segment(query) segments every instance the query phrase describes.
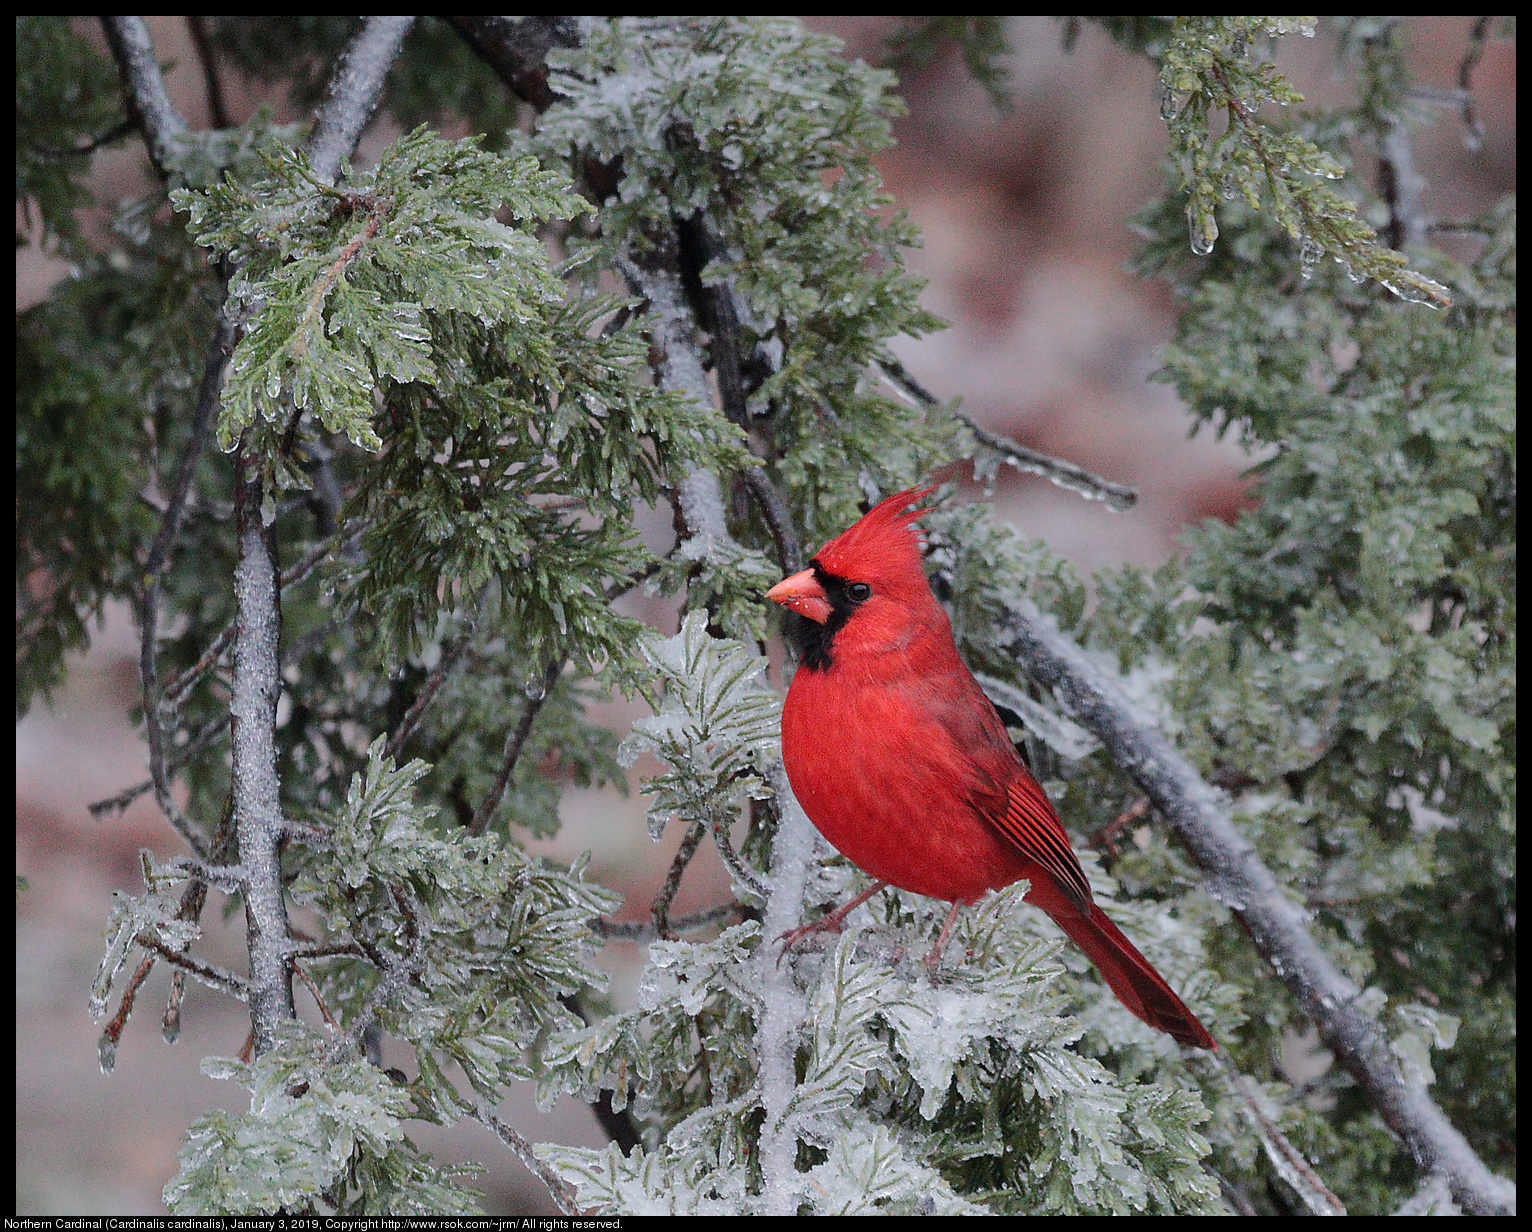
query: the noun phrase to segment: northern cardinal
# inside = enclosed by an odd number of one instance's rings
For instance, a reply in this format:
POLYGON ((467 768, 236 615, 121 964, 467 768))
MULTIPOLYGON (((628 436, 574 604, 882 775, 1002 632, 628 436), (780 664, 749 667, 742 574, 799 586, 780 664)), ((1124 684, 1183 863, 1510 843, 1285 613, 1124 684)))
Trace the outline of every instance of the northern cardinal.
POLYGON ((887 884, 954 904, 926 964, 933 969, 960 907, 1023 877, 1031 883, 1025 899, 1043 909, 1087 955, 1123 1004, 1136 1016, 1187 1046, 1216 1050, 1214 1039, 1150 964, 1092 900, 1086 877, 1052 805, 1015 750, 994 708, 958 654, 951 628, 924 575, 911 504, 935 489, 922 487, 891 496, 822 548, 808 568, 774 585, 766 597, 788 608, 786 632, 800 662, 786 697, 782 720, 782 757, 792 789, 812 822, 833 846, 878 882, 870 890, 820 920, 785 934, 786 949, 812 930, 838 930, 847 912, 887 884))

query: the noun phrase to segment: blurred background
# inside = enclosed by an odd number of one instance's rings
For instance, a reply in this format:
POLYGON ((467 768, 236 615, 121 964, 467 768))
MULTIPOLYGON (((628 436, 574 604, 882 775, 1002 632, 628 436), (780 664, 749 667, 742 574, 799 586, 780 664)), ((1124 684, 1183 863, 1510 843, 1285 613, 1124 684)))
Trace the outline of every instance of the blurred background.
MULTIPOLYGON (((924 246, 907 254, 910 267, 928 280, 924 305, 950 322, 949 330, 893 346, 912 373, 941 397, 957 396, 981 424, 1139 490, 1139 504, 1122 514, 1005 467, 992 497, 1001 514, 1088 572, 1127 561, 1153 566, 1175 550, 1179 531, 1208 517, 1233 519, 1250 498, 1242 473, 1251 460, 1234 439, 1188 438, 1188 422, 1169 386, 1149 382, 1159 346, 1173 337, 1176 307, 1167 289, 1126 272, 1135 245, 1124 219, 1159 192, 1166 139, 1153 67, 1087 24, 1066 56, 1057 20, 1010 18, 1010 110, 998 111, 952 50, 902 79, 909 114, 895 122, 897 144, 879 159, 888 190, 922 230, 924 246)), ((127 609, 115 609, 50 706, 37 705, 17 727, 17 870, 31 881, 17 906, 17 1212, 23 1214, 157 1214, 186 1126, 213 1105, 244 1111, 244 1091, 199 1074, 201 1057, 237 1053, 249 1026, 241 1007, 190 984, 179 1044, 168 1048, 157 1029, 169 976, 156 970, 122 1039, 114 1074, 103 1076, 96 1061, 100 1026, 85 1008, 114 891, 139 891, 138 849, 177 854, 170 830, 147 795, 117 820, 93 821, 85 806, 146 777, 145 748, 128 715, 138 693, 136 632, 127 609)), ((1469 151, 1457 108, 1442 106, 1413 143, 1428 216, 1451 219, 1480 213, 1515 185, 1514 44, 1491 39, 1473 75, 1484 145, 1469 151)), ((637 788, 631 792, 569 790, 559 838, 532 846, 561 862, 592 848, 594 877, 625 895, 621 918, 644 919, 681 837, 674 827, 651 845, 637 788)), ((542 1188, 476 1124, 411 1134, 438 1158, 490 1161, 477 1183, 493 1212, 554 1213, 542 1188)), ((1417 85, 1453 89, 1475 17, 1412 17, 1404 23, 1417 85)), ((203 81, 184 17, 148 18, 174 102, 193 127, 209 124, 203 81)), ((501 1112, 526 1138, 601 1147, 607 1141, 587 1107, 567 1100, 545 1116, 526 1090, 508 1099, 501 1112)), ((1283 39, 1276 64, 1316 106, 1349 97, 1324 26, 1315 39, 1283 39)), ((92 182, 103 211, 92 232, 104 237, 106 211, 149 186, 144 157, 134 144, 94 155, 92 182)), ((879 59, 894 17, 814 18, 805 24, 844 40, 847 56, 879 59)), ((687 873, 673 911, 680 914, 726 901, 727 878, 707 843, 687 873)), ((17 251, 17 311, 43 300, 69 266, 32 246, 17 251)), ((236 122, 266 101, 283 121, 294 116, 268 82, 232 79, 223 84, 236 122)), ((210 909, 203 953, 225 967, 243 965, 243 919, 222 927, 210 909)), ((630 1003, 643 953, 634 942, 608 945, 615 1002, 630 1003)), ((355 162, 366 165, 397 133, 386 121, 370 129, 355 162)), ((616 704, 602 714, 621 731, 635 712, 616 704)), ((80 18, 79 29, 105 50, 98 23, 80 18)))

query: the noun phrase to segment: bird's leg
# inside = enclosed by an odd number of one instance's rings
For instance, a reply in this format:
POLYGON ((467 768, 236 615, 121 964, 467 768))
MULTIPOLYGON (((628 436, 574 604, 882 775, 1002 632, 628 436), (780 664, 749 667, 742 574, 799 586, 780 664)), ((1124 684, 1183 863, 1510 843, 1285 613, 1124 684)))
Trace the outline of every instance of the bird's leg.
POLYGON ((816 920, 783 933, 778 939, 784 943, 778 958, 778 965, 788 951, 802 938, 814 932, 823 931, 839 933, 845 918, 850 912, 884 888, 888 882, 877 881, 868 889, 851 900, 816 920))
POLYGON ((941 954, 953 925, 963 904, 961 900, 955 900, 952 905, 936 942, 932 949, 925 957, 923 961, 929 973, 934 977, 941 954))

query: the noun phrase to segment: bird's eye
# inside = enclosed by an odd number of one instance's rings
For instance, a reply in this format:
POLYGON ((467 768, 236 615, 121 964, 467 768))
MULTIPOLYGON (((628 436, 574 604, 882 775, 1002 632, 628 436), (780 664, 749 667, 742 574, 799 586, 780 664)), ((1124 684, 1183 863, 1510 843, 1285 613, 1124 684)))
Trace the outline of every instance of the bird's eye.
POLYGON ((853 582, 847 586, 846 591, 849 598, 858 603, 866 601, 872 595, 872 589, 870 585, 864 582, 853 582))

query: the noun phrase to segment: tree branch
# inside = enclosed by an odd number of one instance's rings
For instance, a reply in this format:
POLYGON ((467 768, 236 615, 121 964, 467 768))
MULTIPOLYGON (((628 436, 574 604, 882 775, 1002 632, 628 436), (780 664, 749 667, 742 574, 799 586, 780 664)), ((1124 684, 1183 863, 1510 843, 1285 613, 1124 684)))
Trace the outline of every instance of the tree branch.
POLYGON ((484 1101, 476 1099, 468 1114, 493 1131, 517 1159, 542 1182, 562 1213, 568 1215, 579 1214, 575 1191, 550 1168, 537 1158, 531 1145, 507 1124, 498 1118, 484 1101))
POLYGON ((494 811, 503 797, 537 715, 563 669, 565 657, 561 655, 552 660, 541 676, 533 682, 517 726, 508 734, 504 746, 502 762, 491 790, 478 807, 466 829, 471 836, 484 834, 494 811))
MULTIPOLYGON (((729 285, 705 285, 702 280, 703 268, 718 255, 721 247, 700 214, 677 223, 678 265, 682 286, 690 292, 693 305, 708 330, 719 399, 726 417, 740 428, 749 430, 749 414, 739 345, 740 315, 729 285)), ((762 466, 745 467, 740 474, 767 523, 777 549, 779 562, 785 574, 794 574, 803 568, 802 550, 786 505, 762 466)))
POLYGON ((695 820, 683 836, 661 891, 650 907, 656 936, 663 940, 674 940, 675 936, 670 927, 669 918, 669 908, 678 890, 686 869, 694 856, 706 828, 703 820, 695 820))
POLYGON ((161 575, 170 558, 182 521, 195 469, 206 444, 219 400, 223 374, 235 327, 227 312, 221 309, 214 343, 206 363, 190 435, 182 452, 163 518, 145 565, 144 588, 138 605, 141 634, 139 667, 151 780, 159 805, 176 830, 200 858, 208 856, 204 837, 174 803, 165 762, 165 735, 161 724, 157 653, 157 626, 161 575))
POLYGON ((1461 113, 1465 131, 1465 145, 1471 151, 1476 152, 1482 147, 1485 131, 1476 114, 1472 82, 1473 71, 1485 51, 1491 16, 1479 16, 1470 34, 1469 46, 1459 66, 1458 81, 1459 88, 1462 92, 1461 113))
POLYGON ((202 16, 186 16, 190 36, 197 53, 204 79, 205 90, 211 121, 215 129, 226 129, 232 127, 218 72, 216 58, 206 26, 206 18, 202 16))
MULTIPOLYGON (((591 931, 604 938, 630 940, 645 944, 663 938, 652 921, 611 921, 596 917, 587 922, 591 931)), ((728 903, 668 921, 671 935, 695 930, 720 922, 732 915, 739 916, 744 911, 739 903, 728 903)))
POLYGON ((773 891, 766 904, 763 922, 763 940, 753 957, 758 964, 764 1002, 758 1033, 761 1097, 765 1118, 759 1134, 765 1214, 792 1215, 800 1202, 797 1187, 805 1179, 796 1167, 798 1140, 791 1108, 797 1082, 795 1062, 799 1037, 809 1012, 796 985, 796 956, 788 953, 784 962, 774 961, 772 939, 793 930, 801 921, 811 868, 822 840, 793 794, 784 769, 774 765, 770 782, 776 791, 780 818, 773 846, 769 883, 773 891))
MULTIPOLYGON (((1038 452, 981 426, 963 411, 949 408, 949 413, 966 425, 981 444, 1001 455, 1006 462, 1020 470, 1044 476, 1056 485, 1071 490, 1090 500, 1103 500, 1112 510, 1121 511, 1132 507, 1138 500, 1138 490, 1103 478, 1071 462, 1038 452)), ((919 405, 931 408, 944 404, 912 376, 897 359, 878 360, 879 371, 895 388, 919 405)))
POLYGON ((319 179, 332 185, 339 175, 342 162, 351 156, 378 102, 388 72, 396 59, 403 40, 416 19, 412 16, 369 16, 343 54, 332 79, 328 99, 318 113, 308 147, 311 163, 319 179))
POLYGON ((397 761, 402 749, 437 693, 457 666, 472 643, 489 584, 485 583, 478 592, 474 605, 460 634, 442 653, 436 670, 431 673, 414 701, 405 713, 385 748, 385 755, 397 761))
POLYGON ((1196 864, 1208 876, 1203 888, 1229 906, 1342 1065, 1355 1078, 1388 1126, 1405 1141, 1422 1170, 1447 1174, 1456 1201, 1479 1214, 1515 1214, 1515 1185, 1491 1173, 1421 1085, 1407 1083, 1379 1026, 1354 1007, 1361 990, 1342 973, 1310 932, 1301 907, 1291 901, 1248 839, 1232 823, 1226 796, 1209 785, 1150 719, 1138 712, 1114 683, 1028 599, 1018 598, 1008 605, 1002 624, 1010 651, 1034 680, 1053 691, 1063 706, 1102 740, 1116 764, 1128 774, 1176 830, 1196 864))
POLYGON ((119 71, 131 112, 135 114, 144 135, 152 163, 162 179, 169 179, 187 126, 171 101, 154 54, 153 42, 144 19, 138 16, 103 16, 102 22, 106 37, 119 71))
POLYGON ((269 530, 262 523, 262 459, 253 452, 247 433, 236 456, 236 514, 238 558, 235 570, 235 599, 239 631, 233 654, 234 668, 230 712, 232 720, 232 788, 235 823, 244 875, 242 881, 251 967, 250 1013, 257 1056, 276 1044, 280 1022, 295 1017, 290 968, 287 961, 288 925, 279 858, 282 824, 275 732, 276 706, 280 689, 278 649, 280 621, 277 575, 269 530))

